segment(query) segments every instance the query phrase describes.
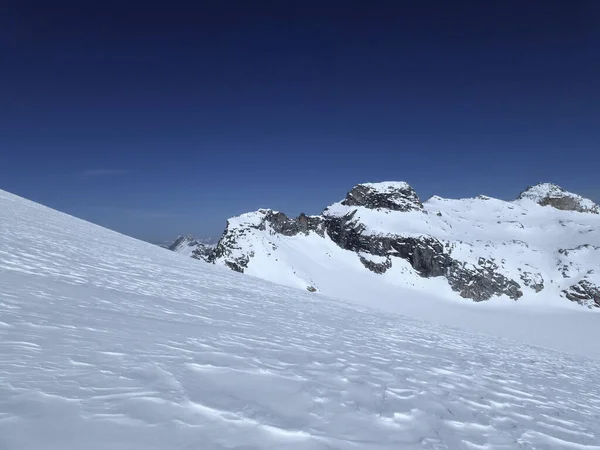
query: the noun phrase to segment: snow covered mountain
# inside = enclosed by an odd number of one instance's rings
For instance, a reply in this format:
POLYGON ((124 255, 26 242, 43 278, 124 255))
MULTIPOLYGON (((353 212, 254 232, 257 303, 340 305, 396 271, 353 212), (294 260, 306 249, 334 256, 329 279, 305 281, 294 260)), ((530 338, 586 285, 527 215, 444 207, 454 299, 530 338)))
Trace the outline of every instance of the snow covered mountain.
POLYGON ((572 302, 590 307, 600 307, 600 208, 589 200, 548 183, 533 186, 521 193, 517 200, 509 202, 484 196, 455 200, 435 196, 423 203, 411 186, 402 182, 363 183, 354 187, 343 200, 327 207, 321 215, 290 218, 280 212, 264 209, 230 219, 223 235, 208 261, 278 283, 349 299, 362 298, 374 289, 391 299, 403 287, 453 298, 465 298, 477 301, 504 298, 548 305, 572 302))
POLYGON ((202 240, 189 235, 184 236, 180 236, 172 243, 166 247, 167 249, 183 255, 197 259, 206 260, 209 255, 214 251, 215 244, 211 244, 208 240, 202 240))
MULTIPOLYGON (((445 449, 508 448, 598 450, 600 439, 600 364, 598 315, 573 311, 538 315, 522 323, 514 310, 508 315, 480 316, 470 324, 490 331, 495 323, 502 336, 520 338, 518 342, 427 323, 310 294, 192 260, 0 191, 0 449, 29 450, 277 449, 445 449), (525 342, 558 348, 566 353, 529 346, 525 342)), ((480 311, 468 303, 445 309, 442 302, 430 312, 441 311, 443 320, 463 320, 466 311, 480 311)), ((429 303, 429 298, 412 298, 417 303, 429 303)))

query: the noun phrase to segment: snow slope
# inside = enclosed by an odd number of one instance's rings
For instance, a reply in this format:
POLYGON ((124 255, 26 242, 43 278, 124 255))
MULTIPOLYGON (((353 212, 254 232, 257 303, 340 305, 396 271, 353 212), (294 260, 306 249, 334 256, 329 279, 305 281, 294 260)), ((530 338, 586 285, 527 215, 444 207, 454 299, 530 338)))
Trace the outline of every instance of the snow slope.
MULTIPOLYGON (((188 259, 150 244, 140 242, 0 191, 0 450, 137 449, 484 449, 520 448, 600 450, 600 361, 435 325, 359 307, 277 285, 188 259)), ((581 336, 575 335, 573 349, 581 336)))
MULTIPOLYGON (((492 265, 496 274, 518 283, 520 294, 517 302, 530 306, 571 308, 580 306, 568 300, 566 293, 582 279, 600 289, 600 215, 590 212, 569 211, 537 204, 547 197, 576 203, 577 207, 592 209, 597 208, 588 200, 550 184, 534 186, 523 193, 518 200, 510 202, 483 196, 457 200, 434 197, 422 203, 407 183, 386 182, 357 185, 344 200, 329 206, 321 215, 312 217, 325 224, 337 219, 346 226, 358 230, 362 241, 373 240, 373 249, 378 239, 432 238, 441 243, 447 254, 473 272, 492 265), (370 206, 360 206, 368 195, 372 196, 370 206), (384 196, 388 204, 397 210, 379 206, 384 196), (358 189, 361 196, 358 202, 353 195, 358 189)), ((324 294, 363 303, 366 294, 375 290, 380 303, 387 308, 405 312, 414 305, 401 305, 399 300, 407 297, 406 292, 465 302, 443 277, 423 277, 406 259, 388 254, 387 258, 381 255, 342 248, 339 241, 334 241, 329 230, 319 233, 313 229, 293 235, 277 232, 267 218, 274 213, 269 210, 259 210, 229 220, 227 229, 221 241, 228 252, 214 259, 217 264, 228 266, 234 260, 245 262, 244 273, 289 286, 304 288, 311 286, 324 294), (365 261, 380 264, 388 262, 382 273, 375 273, 365 267, 365 261)), ((509 305, 514 301, 499 292, 491 300, 509 305)), ((586 306, 595 306, 592 298, 579 302, 586 306)))

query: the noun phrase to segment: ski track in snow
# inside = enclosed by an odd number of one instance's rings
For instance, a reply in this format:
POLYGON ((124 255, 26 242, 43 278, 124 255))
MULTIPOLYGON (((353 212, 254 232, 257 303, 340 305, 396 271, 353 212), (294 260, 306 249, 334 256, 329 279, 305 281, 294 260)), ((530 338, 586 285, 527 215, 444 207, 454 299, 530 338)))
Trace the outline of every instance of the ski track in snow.
POLYGON ((593 360, 378 312, 283 287, 192 260, 78 220, 0 191, 0 450, 25 449, 360 449, 600 449, 600 362, 593 360))

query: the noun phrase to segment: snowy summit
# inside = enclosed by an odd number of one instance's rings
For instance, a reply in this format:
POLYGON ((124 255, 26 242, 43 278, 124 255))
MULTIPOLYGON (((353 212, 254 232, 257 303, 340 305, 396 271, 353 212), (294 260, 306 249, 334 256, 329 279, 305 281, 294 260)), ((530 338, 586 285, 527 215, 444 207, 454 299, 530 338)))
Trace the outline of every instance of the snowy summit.
POLYGON ((542 183, 530 187, 520 194, 519 199, 526 199, 531 200, 542 206, 550 206, 562 210, 583 212, 587 212, 596 214, 600 214, 600 207, 590 200, 576 194, 571 193, 556 185, 551 183, 542 183))

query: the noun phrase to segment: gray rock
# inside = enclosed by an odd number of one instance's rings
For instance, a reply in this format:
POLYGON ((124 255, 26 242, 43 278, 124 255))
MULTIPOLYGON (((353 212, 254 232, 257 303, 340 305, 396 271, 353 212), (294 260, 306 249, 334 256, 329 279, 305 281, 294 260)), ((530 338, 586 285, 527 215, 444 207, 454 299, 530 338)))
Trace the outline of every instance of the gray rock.
POLYGON ((471 269, 467 268, 465 264, 458 261, 454 261, 447 275, 448 281, 453 290, 457 292, 464 298, 468 298, 477 302, 488 300, 493 297, 504 294, 514 300, 519 299, 523 294, 518 283, 496 272, 494 265, 477 266, 471 269))
POLYGON ((400 182, 398 183, 392 183, 360 184, 354 187, 347 195, 342 204, 348 206, 360 206, 372 209, 382 208, 397 211, 423 210, 423 206, 417 194, 412 187, 405 183, 400 182), (385 188, 380 187, 385 184, 385 188))
MULTIPOLYGON (((248 225, 248 228, 253 228, 264 231, 268 228, 274 233, 281 234, 287 236, 293 236, 300 233, 308 234, 311 230, 322 236, 324 235, 324 225, 321 216, 307 216, 301 213, 296 219, 290 218, 283 213, 265 209, 258 212, 262 214, 262 218, 257 225, 248 225)), ((221 238, 216 246, 206 257, 206 261, 213 263, 220 258, 228 267, 235 271, 243 273, 246 268, 253 254, 246 254, 244 249, 240 244, 247 231, 244 229, 232 229, 228 220, 226 228, 221 238)))
POLYGON ((541 274, 537 273, 534 274, 528 271, 523 271, 520 276, 521 279, 524 285, 531 288, 537 293, 541 292, 544 288, 544 280, 541 274))
POLYGON ((557 185, 550 183, 540 183, 529 187, 518 196, 518 199, 529 199, 537 203, 542 206, 550 206, 560 210, 581 212, 586 213, 600 214, 600 207, 591 201, 577 194, 569 192, 557 185))
POLYGON ((302 213, 295 219, 289 217, 283 213, 270 210, 262 210, 265 214, 264 218, 258 228, 262 230, 266 229, 267 224, 271 225, 272 230, 280 234, 287 236, 293 236, 300 233, 307 234, 311 231, 313 231, 322 236, 324 232, 323 221, 320 216, 308 216, 302 213))
MULTIPOLYGON (((355 211, 345 216, 339 217, 325 217, 325 225, 328 236, 338 245, 347 250, 368 253, 380 256, 397 257, 407 260, 420 276, 427 278, 432 277, 445 276, 453 290, 457 291, 461 296, 478 301, 488 300, 494 296, 505 294, 515 300, 523 296, 520 285, 516 282, 496 272, 498 267, 490 261, 480 258, 479 265, 469 269, 465 264, 453 259, 445 250, 444 245, 435 238, 427 236, 415 237, 393 236, 376 236, 364 234, 364 225, 354 220, 355 211)), ((367 264, 361 259, 364 265, 371 270, 371 264, 367 264)))
POLYGON ((581 305, 591 307, 600 307, 600 287, 589 281, 589 280, 584 279, 575 284, 563 291, 566 298, 581 305))

